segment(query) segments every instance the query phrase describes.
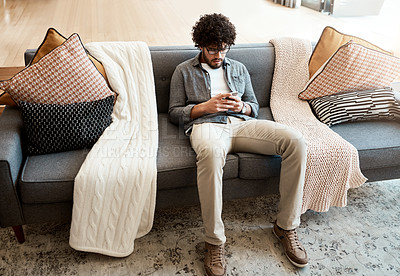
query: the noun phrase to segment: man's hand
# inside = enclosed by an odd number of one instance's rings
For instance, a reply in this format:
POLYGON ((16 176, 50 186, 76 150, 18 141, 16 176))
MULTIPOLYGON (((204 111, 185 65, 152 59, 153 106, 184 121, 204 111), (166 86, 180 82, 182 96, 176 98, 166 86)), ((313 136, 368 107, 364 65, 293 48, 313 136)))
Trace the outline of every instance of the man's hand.
POLYGON ((240 97, 231 95, 227 97, 226 100, 230 100, 231 102, 232 108, 228 109, 230 110, 234 112, 235 112, 239 113, 242 109, 244 105, 244 102, 242 102, 240 97))
POLYGON ((240 98, 236 96, 232 96, 231 93, 221 93, 213 97, 208 101, 204 103, 204 106, 207 113, 213 113, 227 111, 229 110, 234 111, 234 109, 237 109, 241 102, 240 98))
POLYGON ((232 96, 231 93, 221 93, 211 98, 211 99, 206 102, 204 102, 193 107, 191 114, 191 118, 194 119, 206 114, 210 114, 218 112, 222 112, 230 110, 234 112, 240 112, 242 109, 244 104, 238 96, 232 96))

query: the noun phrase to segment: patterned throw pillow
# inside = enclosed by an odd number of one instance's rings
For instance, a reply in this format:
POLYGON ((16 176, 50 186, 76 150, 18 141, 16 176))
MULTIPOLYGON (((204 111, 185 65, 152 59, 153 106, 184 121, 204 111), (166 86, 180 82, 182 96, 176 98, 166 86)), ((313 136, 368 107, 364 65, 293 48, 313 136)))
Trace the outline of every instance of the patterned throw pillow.
POLYGON ((79 38, 78 34, 74 34, 61 45, 43 57, 36 63, 31 65, 20 72, 9 80, 4 81, 0 81, 0 88, 4 90, 17 102, 22 101, 35 103, 56 104, 67 104, 71 103, 92 101, 104 98, 114 94, 109 88, 105 80, 90 60, 87 55, 79 38))
POLYGON ((379 88, 390 86, 394 79, 400 75, 400 58, 385 54, 378 51, 367 48, 351 41, 340 47, 336 52, 313 76, 306 85, 305 89, 301 92, 298 97, 303 100, 309 100, 320 97, 346 91, 355 91, 379 88))
POLYGON ((339 47, 345 44, 350 41, 354 42, 369 48, 379 51, 383 53, 390 54, 390 52, 386 51, 375 45, 363 39, 353 36, 344 34, 339 32, 335 29, 327 25, 324 29, 317 44, 316 45, 309 62, 309 67, 310 79, 320 67, 336 52, 339 47))
MULTIPOLYGON (((53 28, 49 28, 42 43, 41 44, 38 48, 35 54, 30 63, 30 65, 35 63, 37 62, 44 56, 51 52, 52 50, 61 45, 68 39, 65 37, 56 30, 53 28)), ((108 84, 108 82, 107 77, 103 65, 95 58, 88 53, 88 57, 93 63, 96 67, 98 71, 102 74, 108 84)))
POLYGON ((400 104, 396 100, 394 92, 391 88, 385 88, 373 90, 363 91, 345 92, 313 99, 308 102, 319 120, 329 126, 341 123, 353 121, 378 120, 400 120, 400 104))
MULTIPOLYGON (((43 41, 37 50, 35 54, 30 63, 30 65, 38 62, 41 58, 49 53, 54 49, 59 46, 63 44, 67 39, 56 30, 53 28, 49 28, 43 41)), ((13 100, 9 94, 5 92, 2 94, 0 90, 0 105, 18 106, 16 102, 13 100)), ((88 53, 88 56, 102 76, 104 77, 108 85, 109 85, 105 70, 102 64, 95 58, 88 53)))
POLYGON ((24 127, 28 145, 26 150, 28 155, 33 155, 87 148, 91 148, 102 134, 107 127, 111 124, 112 120, 111 116, 113 107, 114 96, 110 96, 100 100, 89 102, 75 103, 63 105, 55 104, 38 104, 21 101, 20 104, 22 111, 24 127))

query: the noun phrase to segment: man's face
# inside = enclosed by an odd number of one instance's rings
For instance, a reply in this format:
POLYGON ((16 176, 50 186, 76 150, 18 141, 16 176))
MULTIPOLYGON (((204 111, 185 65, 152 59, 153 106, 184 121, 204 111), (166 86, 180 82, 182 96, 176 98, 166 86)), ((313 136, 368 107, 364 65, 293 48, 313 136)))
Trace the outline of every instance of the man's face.
POLYGON ((200 48, 202 52, 201 58, 201 62, 206 63, 212 68, 215 69, 219 68, 222 66, 224 58, 225 58, 227 51, 229 51, 229 46, 223 43, 221 47, 216 46, 218 45, 216 44, 212 44, 212 45, 205 47, 200 47, 200 48))

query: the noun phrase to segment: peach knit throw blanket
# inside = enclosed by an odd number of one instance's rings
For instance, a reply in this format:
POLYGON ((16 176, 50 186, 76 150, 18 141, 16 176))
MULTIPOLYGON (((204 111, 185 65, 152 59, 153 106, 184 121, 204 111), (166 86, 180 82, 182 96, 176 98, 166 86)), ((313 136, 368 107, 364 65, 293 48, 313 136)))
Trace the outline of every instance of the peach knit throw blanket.
POLYGON ((317 120, 310 108, 308 102, 298 99, 299 92, 303 89, 309 78, 308 63, 311 52, 311 43, 305 40, 293 38, 279 38, 269 41, 275 46, 275 66, 271 92, 271 110, 276 121, 295 128, 303 134, 307 142, 307 166, 304 187, 302 213, 310 209, 320 212, 327 211, 330 206, 347 206, 347 189, 361 186, 367 180, 360 171, 358 153, 355 147, 345 140, 326 125, 317 120))

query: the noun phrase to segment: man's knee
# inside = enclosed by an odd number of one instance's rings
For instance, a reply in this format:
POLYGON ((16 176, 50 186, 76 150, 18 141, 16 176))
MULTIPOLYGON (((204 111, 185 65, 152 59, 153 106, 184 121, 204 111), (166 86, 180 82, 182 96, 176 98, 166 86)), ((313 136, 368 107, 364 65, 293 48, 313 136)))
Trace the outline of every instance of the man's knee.
POLYGON ((287 151, 297 154, 295 155, 305 156, 306 154, 307 147, 307 143, 302 133, 294 129, 290 128, 285 131, 284 138, 284 146, 285 144, 283 151, 287 151))
POLYGON ((207 144, 202 146, 198 148, 197 153, 197 160, 207 160, 207 162, 216 162, 220 161, 224 162, 227 154, 225 147, 219 145, 214 143, 209 143, 207 144))

